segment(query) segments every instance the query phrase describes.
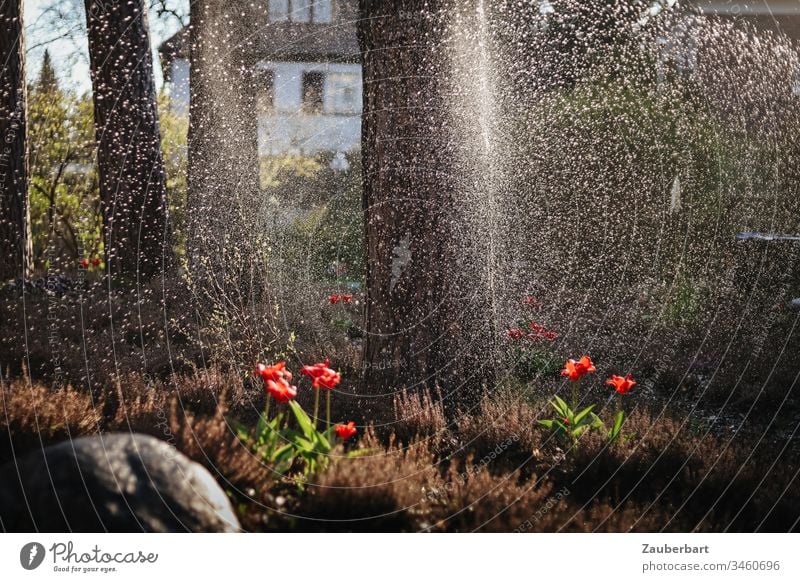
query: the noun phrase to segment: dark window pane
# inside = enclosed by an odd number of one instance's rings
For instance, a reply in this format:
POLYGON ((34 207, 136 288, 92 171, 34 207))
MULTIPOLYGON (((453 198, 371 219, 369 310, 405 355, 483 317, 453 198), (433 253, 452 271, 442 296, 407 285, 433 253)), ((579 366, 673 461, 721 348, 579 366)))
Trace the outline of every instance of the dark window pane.
POLYGON ((322 110, 323 104, 324 73, 317 71, 310 71, 303 74, 302 94, 304 111, 309 112, 318 112, 322 110))

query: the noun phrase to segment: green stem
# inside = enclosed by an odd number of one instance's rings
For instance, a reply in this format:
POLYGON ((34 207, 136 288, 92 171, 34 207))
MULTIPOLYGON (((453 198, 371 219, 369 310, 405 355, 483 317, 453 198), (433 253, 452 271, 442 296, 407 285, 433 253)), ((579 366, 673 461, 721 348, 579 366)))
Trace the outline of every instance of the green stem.
POLYGON ((580 380, 572 381, 572 409, 573 415, 577 411, 579 391, 580 380))
POLYGON ((331 425, 330 424, 330 412, 331 410, 330 405, 331 399, 330 394, 331 390, 329 389, 326 393, 326 416, 327 428, 329 429, 331 425))
POLYGON ((319 401, 319 393, 320 389, 315 389, 315 397, 313 415, 313 421, 314 427, 316 430, 317 424, 318 411, 319 401))
POLYGON ((269 395, 269 393, 267 396, 264 413, 265 422, 267 422, 269 419, 270 403, 271 399, 269 395))

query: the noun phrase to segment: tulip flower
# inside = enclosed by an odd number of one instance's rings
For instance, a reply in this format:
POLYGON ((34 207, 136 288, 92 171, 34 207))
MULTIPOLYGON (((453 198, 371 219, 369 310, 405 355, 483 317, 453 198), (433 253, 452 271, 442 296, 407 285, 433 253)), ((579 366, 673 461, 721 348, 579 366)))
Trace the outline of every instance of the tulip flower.
POLYGON ((516 328, 511 328, 506 331, 507 337, 512 340, 517 340, 525 337, 525 333, 522 329, 516 328))
POLYGON ((101 259, 96 257, 89 260, 90 264, 94 267, 96 267, 100 266, 101 263, 101 259))
POLYGON ((316 389, 314 409, 314 422, 316 422, 319 400, 319 392, 320 388, 328 390, 326 397, 326 403, 327 423, 330 427, 330 391, 341 382, 341 374, 328 367, 330 363, 327 358, 324 362, 315 364, 310 366, 303 366, 300 373, 304 375, 309 376, 312 380, 312 387, 316 389))
POLYGON ((632 387, 637 384, 633 379, 632 375, 628 374, 625 378, 617 375, 612 375, 605 383, 614 387, 617 393, 621 395, 625 394, 632 389, 632 387))
POLYGON ((332 389, 339 384, 341 377, 339 373, 329 367, 330 362, 327 358, 323 363, 319 363, 309 366, 303 366, 300 373, 311 378, 313 388, 317 389, 321 388, 332 389))
POLYGON ((290 380, 292 379, 292 374, 285 368, 285 361, 282 361, 272 366, 266 366, 260 363, 256 365, 255 375, 261 377, 265 382, 269 380, 276 381, 281 379, 290 380))
POLYGON ((334 430, 338 436, 344 440, 346 440, 353 436, 358 432, 353 421, 351 421, 346 424, 338 424, 334 426, 334 430))
MULTIPOLYGON (((261 363, 257 363, 254 374, 263 380, 267 393, 279 403, 285 403, 294 398, 297 393, 297 387, 290 384, 293 375, 286 369, 284 360, 274 365, 268 366, 261 363)), ((267 419, 269 415, 269 399, 267 399, 264 415, 267 419)))
POLYGON ((571 382, 572 386, 572 406, 574 410, 577 407, 578 401, 578 396, 580 381, 582 377, 591 372, 595 372, 597 370, 588 355, 584 355, 580 360, 569 359, 562 370, 561 375, 567 376, 571 382))
POLYGON ((87 259, 83 258, 79 260, 79 264, 83 269, 87 269, 89 265, 89 261, 87 259))
POLYGON ((266 387, 268 394, 274 398, 278 403, 285 403, 293 399, 297 393, 297 387, 292 385, 286 379, 281 379, 277 380, 266 380, 266 387))
POLYGON ((597 371, 590 358, 585 355, 578 360, 570 359, 566 362, 564 369, 563 368, 560 375, 568 376, 570 380, 574 382, 579 380, 588 373, 597 371))
POLYGON ((528 295, 523 298, 522 303, 527 306, 534 308, 534 309, 542 307, 542 302, 532 295, 528 295))
POLYGON ((330 303, 330 304, 334 305, 338 303, 340 300, 340 296, 335 294, 331 294, 328 299, 330 303))

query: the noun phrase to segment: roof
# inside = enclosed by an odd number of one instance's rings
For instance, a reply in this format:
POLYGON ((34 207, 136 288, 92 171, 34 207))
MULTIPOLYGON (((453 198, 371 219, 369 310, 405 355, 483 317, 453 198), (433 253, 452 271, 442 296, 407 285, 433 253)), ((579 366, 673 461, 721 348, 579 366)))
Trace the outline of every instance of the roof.
MULTIPOLYGON (((342 62, 360 62, 360 51, 357 36, 357 2, 350 0, 339 0, 336 5, 333 21, 328 24, 294 22, 288 21, 270 22, 264 14, 264 21, 258 25, 259 34, 253 43, 252 52, 258 60, 283 61, 342 62)), ((174 59, 189 59, 190 37, 189 27, 185 27, 160 45, 158 49, 165 74, 169 75, 170 65, 174 59)))

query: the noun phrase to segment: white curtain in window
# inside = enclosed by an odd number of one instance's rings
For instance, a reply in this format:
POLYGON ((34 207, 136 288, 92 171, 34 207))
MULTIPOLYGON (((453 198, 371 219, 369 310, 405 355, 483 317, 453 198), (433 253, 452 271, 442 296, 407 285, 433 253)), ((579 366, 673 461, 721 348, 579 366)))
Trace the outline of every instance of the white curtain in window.
POLYGON ((288 18, 288 8, 289 0, 269 0, 269 8, 268 12, 269 20, 274 22, 277 21, 286 21, 288 18))
POLYGON ((299 22, 310 22, 311 18, 311 6, 314 0, 291 0, 291 8, 290 17, 292 21, 299 22))
POLYGON ((332 0, 315 0, 313 7, 313 21, 317 23, 330 23, 332 20, 332 0))

